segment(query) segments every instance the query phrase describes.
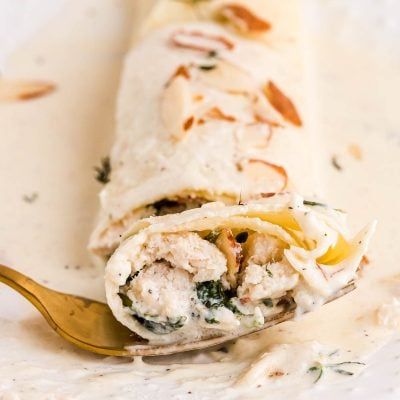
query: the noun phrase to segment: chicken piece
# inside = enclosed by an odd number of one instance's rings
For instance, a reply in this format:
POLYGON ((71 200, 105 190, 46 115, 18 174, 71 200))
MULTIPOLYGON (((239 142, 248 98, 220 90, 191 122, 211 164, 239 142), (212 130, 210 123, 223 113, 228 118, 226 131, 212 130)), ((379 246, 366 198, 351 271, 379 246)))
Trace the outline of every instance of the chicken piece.
POLYGON ((283 296, 297 285, 300 276, 285 262, 283 261, 262 265, 252 264, 248 265, 243 274, 241 284, 237 290, 238 297, 245 302, 248 301, 255 301, 268 298, 271 299, 275 299, 283 296))
POLYGON ((140 261, 142 265, 150 265, 156 261, 160 260, 164 260, 171 264, 172 267, 182 269, 193 274, 193 282, 200 282, 220 279, 222 274, 226 272, 227 268, 227 263, 226 259, 220 250, 213 244, 201 238, 197 233, 189 232, 184 233, 156 234, 151 236, 151 238, 147 243, 140 257, 140 261))
POLYGON ((262 265, 282 260, 284 250, 286 246, 284 242, 277 238, 266 234, 258 233, 252 233, 248 238, 243 247, 244 258, 242 264, 242 268, 244 269, 250 264, 255 264, 262 265))

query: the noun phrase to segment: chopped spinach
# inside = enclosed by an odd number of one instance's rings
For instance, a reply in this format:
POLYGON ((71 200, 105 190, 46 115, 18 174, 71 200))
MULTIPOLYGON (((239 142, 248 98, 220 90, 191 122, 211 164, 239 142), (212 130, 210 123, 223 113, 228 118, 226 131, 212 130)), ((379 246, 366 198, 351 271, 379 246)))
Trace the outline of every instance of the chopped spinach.
POLYGON ((95 173, 96 171, 96 177, 95 175, 96 180, 103 184, 107 184, 110 180, 111 168, 110 158, 109 157, 105 157, 101 159, 101 166, 99 167, 94 167, 95 173))
POLYGON ((197 283, 196 288, 197 296, 201 303, 205 305, 208 308, 212 308, 225 307, 234 313, 240 315, 242 314, 236 306, 236 305, 232 303, 230 299, 233 295, 230 291, 226 291, 223 289, 221 281, 208 281, 197 283))
POLYGON ((212 324, 219 324, 220 322, 213 317, 209 318, 206 317, 205 320, 207 323, 212 324))
POLYGON ((212 231, 204 237, 204 239, 212 243, 215 243, 220 233, 219 231, 212 231))
POLYGON ((130 274, 126 280, 126 285, 128 285, 132 280, 138 276, 139 272, 140 271, 137 271, 132 274, 130 274))
POLYGON ((132 301, 126 294, 119 292, 118 295, 121 298, 123 306, 128 307, 132 307, 132 301))
POLYGON ((173 213, 178 213, 183 211, 186 209, 186 205, 184 203, 176 201, 177 200, 164 199, 160 199, 162 200, 157 201, 152 205, 155 210, 155 214, 156 216, 160 216, 173 213))
POLYGON ((204 304, 208 308, 214 308, 223 306, 226 300, 226 296, 223 289, 221 281, 210 281, 200 282, 196 284, 197 296, 203 305, 204 304))
POLYGON ((269 308, 273 307, 274 303, 273 305, 273 302, 271 298, 267 298, 262 300, 263 304, 267 307, 271 307, 269 308))
POLYGON ((235 304, 233 304, 230 300, 226 300, 228 301, 225 301, 224 306, 235 314, 239 315, 243 315, 242 314, 235 304))
POLYGON ((167 317, 167 322, 157 322, 151 321, 137 315, 132 316, 145 328, 155 334, 160 335, 168 334, 173 332, 183 327, 188 317, 183 316, 176 318, 171 318, 167 317))

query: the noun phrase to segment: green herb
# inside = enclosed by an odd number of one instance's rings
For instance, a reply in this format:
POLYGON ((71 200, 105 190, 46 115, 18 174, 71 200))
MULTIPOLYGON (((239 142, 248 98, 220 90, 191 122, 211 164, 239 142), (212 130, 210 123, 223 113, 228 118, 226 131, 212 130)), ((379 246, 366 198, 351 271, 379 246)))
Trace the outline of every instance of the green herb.
POLYGON ((327 364, 326 367, 332 368, 344 365, 366 365, 365 363, 361 362, 345 361, 347 362, 342 362, 334 364, 327 364))
POLYGON ((241 243, 245 243, 247 240, 249 235, 248 232, 244 231, 245 232, 239 232, 241 233, 237 234, 235 238, 236 242, 241 243))
POLYGON ((268 275, 268 276, 272 278, 273 277, 273 273, 268 269, 268 266, 265 267, 267 268, 265 268, 268 275))
POLYGON ((214 308, 225 307, 234 313, 239 315, 243 315, 242 314, 235 304, 232 303, 230 297, 230 291, 224 291, 221 281, 208 281, 197 283, 196 286, 197 296, 201 303, 205 305, 208 308, 214 308))
POLYGON ((208 308, 214 308, 223 306, 226 301, 226 296, 223 289, 221 281, 208 281, 197 283, 196 286, 197 296, 203 305, 204 304, 208 308))
POLYGON ((220 322, 213 317, 211 318, 207 318, 206 316, 205 320, 207 323, 212 324, 219 324, 220 322))
POLYGON ((128 285, 132 280, 138 276, 140 271, 137 271, 132 274, 130 274, 126 280, 126 285, 128 285))
POLYGON ((215 243, 217 239, 220 234, 220 232, 218 231, 211 231, 209 234, 204 237, 204 239, 212 243, 215 243))
POLYGON ((121 298, 123 306, 131 308, 133 303, 132 304, 132 300, 126 295, 127 294, 121 293, 119 291, 118 296, 121 298))
POLYGON ((171 318, 167 317, 167 322, 157 322, 151 321, 137 315, 132 316, 145 328, 155 334, 161 335, 168 334, 177 330, 183 327, 187 318, 186 316, 182 316, 177 318, 171 318))
POLYGON ((342 169, 342 166, 339 164, 336 156, 332 156, 331 161, 332 164, 334 168, 338 170, 339 171, 343 170, 342 169))
POLYGON ((344 375, 351 376, 355 374, 352 372, 341 369, 334 369, 334 372, 338 373, 342 375, 344 375))
POLYGON ((110 182, 111 166, 109 157, 104 157, 101 161, 101 166, 99 167, 93 167, 96 172, 96 177, 95 175, 96 180, 103 184, 110 182))
POLYGON ((265 306, 269 307, 273 307, 274 305, 272 299, 268 298, 264 299, 262 301, 265 306))
POLYGON ((218 66, 215 64, 211 65, 200 65, 197 67, 201 70, 205 71, 209 71, 214 69, 218 66))
POLYGON ((316 206, 327 207, 327 205, 322 203, 312 201, 304 200, 303 203, 305 205, 312 206, 316 206))
POLYGON ((231 300, 227 300, 226 302, 225 300, 224 306, 235 314, 239 315, 243 315, 242 314, 235 304, 232 303, 231 300))
POLYGON ((323 374, 324 370, 324 368, 322 364, 318 363, 316 365, 309 368, 308 371, 309 372, 315 372, 316 374, 316 379, 314 380, 314 384, 318 382, 321 378, 323 374))
MULTIPOLYGON (((318 374, 314 383, 318 382, 322 376, 325 367, 326 368, 330 368, 336 373, 347 376, 351 376, 354 375, 354 372, 348 371, 341 368, 337 368, 337 367, 345 365, 365 365, 365 364, 361 362, 356 362, 348 361, 346 362, 341 362, 339 363, 322 365, 321 363, 317 363, 313 366, 308 369, 308 372, 317 372, 318 374)), ((335 354, 337 351, 333 352, 331 355, 335 354)))

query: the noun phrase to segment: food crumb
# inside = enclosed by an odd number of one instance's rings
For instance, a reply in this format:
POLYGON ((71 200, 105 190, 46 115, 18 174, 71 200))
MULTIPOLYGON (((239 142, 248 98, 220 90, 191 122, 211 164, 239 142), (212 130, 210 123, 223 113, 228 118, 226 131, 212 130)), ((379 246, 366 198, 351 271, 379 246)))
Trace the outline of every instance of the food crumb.
POLYGON ((349 143, 348 150, 347 148, 349 154, 355 159, 360 161, 363 157, 362 150, 360 146, 354 143, 350 144, 349 143))

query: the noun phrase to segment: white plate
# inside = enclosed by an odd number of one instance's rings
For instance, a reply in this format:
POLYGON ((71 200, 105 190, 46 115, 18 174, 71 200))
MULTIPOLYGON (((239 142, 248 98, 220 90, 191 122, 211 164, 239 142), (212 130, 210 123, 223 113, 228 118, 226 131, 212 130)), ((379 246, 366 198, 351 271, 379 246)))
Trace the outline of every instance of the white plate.
MULTIPOLYGON (((8 16, 0 31, 15 35, 13 42, 0 41, 0 61, 8 56, 4 71, 5 78, 50 80, 57 84, 58 89, 54 94, 31 102, 0 105, 1 136, 0 161, 2 192, 0 200, 0 261, 16 268, 53 288, 103 300, 102 268, 92 266, 85 245, 96 213, 99 184, 95 181, 93 168, 108 152, 112 139, 115 99, 122 59, 128 44, 134 9, 131 1, 87 0, 47 7, 35 4, 36 16, 19 16, 13 1, 9 0, 0 4, 0 16, 8 16), (37 197, 32 204, 24 200, 35 192, 37 197)), ((393 232, 386 247, 398 261, 398 215, 388 219, 388 208, 397 206, 394 174, 399 171, 400 122, 397 105, 385 101, 391 92, 400 93, 399 71, 400 59, 399 28, 400 8, 397 2, 352 1, 336 0, 322 5, 316 0, 305 0, 304 7, 309 43, 305 51, 313 67, 310 79, 314 92, 312 105, 319 117, 314 123, 316 134, 322 126, 326 140, 318 164, 322 168, 327 196, 332 202, 349 209, 357 225, 374 215, 381 220, 376 246, 382 246, 382 232, 393 232), (352 163, 341 144, 356 139, 355 131, 369 132, 365 138, 366 163, 360 165, 352 163), (326 166, 333 151, 339 155, 345 169, 341 174, 326 166), (356 95, 364 83, 372 88, 356 95), (375 158, 382 161, 374 166, 375 158)), ((188 383, 177 387, 174 381, 141 373, 140 365, 129 361, 95 356, 76 349, 54 334, 34 308, 9 288, 0 285, 0 399, 32 399, 153 398, 204 398, 200 389, 188 395, 188 383)), ((400 395, 400 341, 394 341, 373 356, 366 371, 356 378, 347 379, 334 386, 318 386, 301 397, 309 399, 397 399, 400 395)), ((223 392, 230 398, 235 398, 235 391, 223 392)))

